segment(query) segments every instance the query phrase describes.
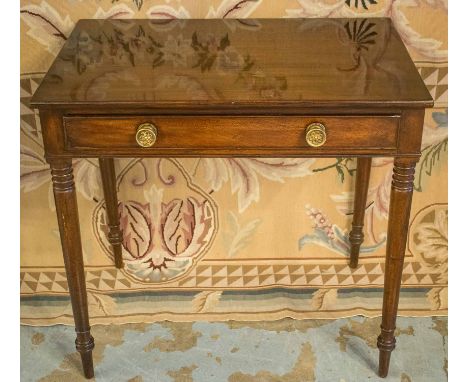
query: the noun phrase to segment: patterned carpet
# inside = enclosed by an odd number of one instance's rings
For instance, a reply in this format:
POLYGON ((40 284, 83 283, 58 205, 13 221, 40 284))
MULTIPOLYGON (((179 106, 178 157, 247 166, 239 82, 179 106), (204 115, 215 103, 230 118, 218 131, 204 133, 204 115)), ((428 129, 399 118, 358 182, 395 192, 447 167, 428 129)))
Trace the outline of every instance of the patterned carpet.
MULTIPOLYGON (((375 343, 379 330, 380 318, 353 317, 339 320, 297 320, 287 319, 269 322, 245 322, 233 321, 221 323, 213 322, 178 323, 166 322, 151 324, 101 325, 92 326, 96 347, 94 353, 96 381, 219 382, 326 382, 330 381, 345 382, 383 381, 375 375, 378 355, 375 343)), ((447 380, 447 317, 426 317, 422 318, 399 318, 397 332, 397 349, 393 352, 391 369, 386 382, 439 382, 447 380)), ((74 351, 74 331, 72 327, 59 325, 47 327, 21 326, 21 381, 83 381, 79 357, 74 351)))

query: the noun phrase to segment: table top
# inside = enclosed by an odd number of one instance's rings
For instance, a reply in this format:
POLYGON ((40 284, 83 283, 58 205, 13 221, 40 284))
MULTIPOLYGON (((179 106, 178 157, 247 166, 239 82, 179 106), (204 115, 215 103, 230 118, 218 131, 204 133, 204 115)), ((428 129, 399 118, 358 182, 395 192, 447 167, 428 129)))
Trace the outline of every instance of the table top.
POLYGON ((112 107, 121 106, 175 109, 216 107, 231 108, 250 106, 274 110, 279 107, 382 107, 425 107, 433 105, 432 99, 397 32, 388 18, 329 19, 268 19, 218 20, 214 19, 166 20, 80 20, 63 47, 33 97, 31 104, 35 107, 112 107))

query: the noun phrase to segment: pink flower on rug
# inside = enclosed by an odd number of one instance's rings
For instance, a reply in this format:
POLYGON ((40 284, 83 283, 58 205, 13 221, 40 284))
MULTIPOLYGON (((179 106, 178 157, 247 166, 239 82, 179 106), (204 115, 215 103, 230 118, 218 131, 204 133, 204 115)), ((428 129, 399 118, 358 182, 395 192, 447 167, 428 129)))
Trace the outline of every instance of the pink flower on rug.
POLYGON ((214 230, 214 220, 212 208, 206 200, 200 201, 193 197, 189 197, 182 199, 176 198, 166 203, 162 201, 163 190, 153 186, 149 192, 145 192, 145 198, 149 203, 141 203, 134 201, 127 201, 120 204, 120 222, 123 233, 123 254, 126 269, 134 276, 144 281, 153 282, 167 281, 187 271, 195 259, 201 254, 213 236, 214 230))

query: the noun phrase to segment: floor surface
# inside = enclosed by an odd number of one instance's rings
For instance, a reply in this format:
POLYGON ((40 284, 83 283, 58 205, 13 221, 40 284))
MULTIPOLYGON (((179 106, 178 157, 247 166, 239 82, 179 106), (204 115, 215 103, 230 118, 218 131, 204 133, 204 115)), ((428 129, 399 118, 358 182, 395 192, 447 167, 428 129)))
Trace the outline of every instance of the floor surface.
MULTIPOLYGON (((376 376, 378 353, 375 343, 379 332, 380 318, 353 317, 335 320, 295 320, 287 319, 271 322, 217 322, 134 324, 105 326, 99 325, 91 328, 96 344, 94 354, 96 381, 219 382, 345 382, 384 381, 376 376)), ((399 318, 397 332, 397 347, 393 353, 391 367, 387 382, 436 382, 447 381, 447 317, 427 317, 423 318, 399 318)), ((83 381, 79 356, 74 350, 74 328, 67 326, 37 327, 21 326, 21 381, 83 381)))

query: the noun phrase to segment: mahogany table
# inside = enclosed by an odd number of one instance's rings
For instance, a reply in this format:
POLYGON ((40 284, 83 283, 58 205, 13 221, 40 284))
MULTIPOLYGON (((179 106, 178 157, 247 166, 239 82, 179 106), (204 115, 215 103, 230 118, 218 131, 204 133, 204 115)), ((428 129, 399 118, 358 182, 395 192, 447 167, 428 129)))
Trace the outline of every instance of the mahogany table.
POLYGON ((379 376, 386 377, 391 353, 395 346, 394 333, 411 203, 415 166, 419 158, 425 108, 433 106, 433 101, 389 18, 365 19, 154 20, 80 20, 55 60, 32 99, 31 105, 39 110, 46 158, 50 165, 63 253, 77 334, 76 347, 81 355, 85 377, 92 378, 94 374, 92 356, 94 342, 90 330, 75 186, 73 180, 72 157, 99 157, 109 228, 109 241, 113 247, 116 267, 122 267, 121 235, 113 157, 358 157, 354 214, 349 240, 351 244, 350 267, 356 267, 363 236, 363 221, 372 157, 395 157, 391 190, 381 331, 376 343, 380 351, 379 376))

